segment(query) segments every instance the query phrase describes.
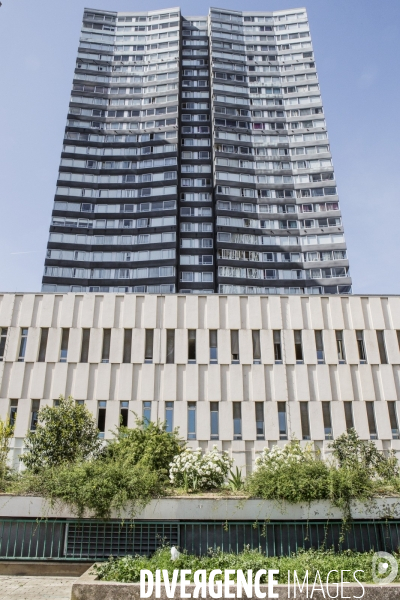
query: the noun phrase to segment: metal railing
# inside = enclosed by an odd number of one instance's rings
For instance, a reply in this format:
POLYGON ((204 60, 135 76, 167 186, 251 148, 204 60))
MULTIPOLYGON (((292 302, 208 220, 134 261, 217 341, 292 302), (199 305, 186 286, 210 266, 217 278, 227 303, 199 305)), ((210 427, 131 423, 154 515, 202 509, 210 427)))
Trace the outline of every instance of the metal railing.
POLYGON ((391 551, 398 550, 400 543, 400 521, 353 521, 345 527, 341 521, 284 521, 254 522, 202 522, 180 523, 180 547, 191 554, 206 554, 209 548, 215 549, 219 547, 222 551, 238 553, 247 547, 251 549, 258 549, 268 556, 287 556, 301 549, 328 549, 333 548, 337 551, 348 549, 366 552, 372 549, 376 551, 391 551))
POLYGON ((151 555, 163 542, 172 545, 178 545, 179 532, 177 523, 173 521, 163 522, 151 521, 147 522, 74 520, 59 520, 47 519, 43 520, 25 519, 0 519, 0 560, 57 560, 68 561, 105 560, 110 556, 123 556, 129 554, 151 555))
POLYGON ((190 554, 204 555, 211 549, 237 553, 246 548, 258 550, 268 556, 290 555, 300 549, 321 548, 349 549, 364 552, 371 550, 378 551, 397 551, 400 546, 400 521, 353 521, 344 529, 341 521, 273 521, 269 522, 173 521, 118 521, 35 519, 0 519, 0 560, 103 561, 110 556, 139 555, 151 555, 162 544, 174 545, 190 554))

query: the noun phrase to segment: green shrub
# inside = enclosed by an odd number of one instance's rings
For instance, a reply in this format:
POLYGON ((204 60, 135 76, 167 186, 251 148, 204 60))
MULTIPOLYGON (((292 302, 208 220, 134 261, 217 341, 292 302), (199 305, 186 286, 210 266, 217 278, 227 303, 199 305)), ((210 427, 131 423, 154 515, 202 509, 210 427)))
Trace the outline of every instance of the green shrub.
POLYGON ((123 427, 118 428, 114 438, 108 442, 105 448, 105 454, 107 458, 117 461, 123 460, 126 465, 134 465, 139 462, 150 470, 155 471, 167 475, 169 471, 169 465, 173 461, 174 457, 180 454, 185 446, 185 442, 179 437, 177 428, 172 432, 166 432, 166 423, 149 421, 136 418, 136 428, 130 429, 123 427))
POLYGON ((251 496, 267 499, 283 499, 292 503, 325 499, 329 497, 329 466, 311 451, 311 447, 301 448, 299 441, 293 441, 282 447, 275 446, 272 450, 265 449, 261 457, 257 459, 255 471, 249 477, 247 483, 247 489, 251 496))
POLYGON ((350 504, 353 499, 367 500, 380 493, 395 493, 400 491, 400 482, 398 464, 394 454, 384 455, 373 442, 361 440, 354 429, 340 436, 332 444, 334 461, 321 461, 319 454, 314 452, 311 446, 301 447, 299 442, 295 440, 282 447, 275 446, 270 450, 266 448, 257 460, 255 471, 247 480, 247 489, 250 495, 266 499, 285 500, 292 503, 316 500, 329 500, 343 511, 345 522, 351 518, 350 504))
MULTIPOLYGON (((50 453, 47 445, 50 439, 56 439, 56 435, 67 436, 60 422, 60 415, 67 414, 69 424, 73 413, 72 398, 60 404, 61 410, 54 419, 54 409, 42 416, 39 437, 30 436, 31 447, 30 454, 25 462, 30 468, 15 481, 12 488, 14 492, 29 492, 42 495, 53 504, 58 501, 65 503, 81 518, 86 510, 98 518, 109 518, 113 510, 118 517, 125 508, 132 518, 137 511, 145 506, 152 498, 165 494, 169 485, 168 472, 169 464, 175 455, 181 452, 183 444, 176 431, 170 433, 166 432, 164 424, 137 420, 135 430, 124 427, 118 428, 113 438, 99 451, 97 436, 93 439, 93 429, 88 426, 89 435, 83 446, 86 452, 60 450, 50 453), (46 437, 44 427, 50 423, 50 433, 46 437)), ((73 440, 77 443, 77 435, 72 435, 73 440)), ((79 433, 83 433, 83 428, 78 428, 79 433)), ((87 424, 85 413, 83 421, 87 424)))
POLYGON ((4 489, 6 477, 9 475, 10 471, 7 461, 8 461, 8 455, 10 446, 10 442, 13 435, 13 426, 11 426, 8 420, 2 420, 0 417, 0 492, 4 489))
POLYGON ((399 476, 399 464, 393 451, 385 454, 377 448, 373 441, 360 439, 355 429, 351 429, 341 435, 330 445, 333 450, 333 454, 337 461, 340 468, 355 469, 359 468, 367 472, 371 478, 380 478, 387 480, 395 478, 399 476))
POLYGON ((347 465, 340 468, 331 466, 329 470, 329 493, 327 497, 331 500, 334 505, 342 507, 352 499, 367 500, 373 496, 375 488, 374 482, 366 471, 359 467, 351 468, 347 465))
MULTIPOLYGON (((274 557, 268 557, 260 551, 245 549, 240 554, 226 553, 218 551, 211 552, 206 556, 199 557, 182 553, 176 561, 171 560, 170 549, 165 547, 156 551, 152 557, 130 556, 117 559, 112 559, 94 568, 96 572, 104 581, 135 582, 140 581, 140 569, 147 569, 155 573, 156 569, 167 570, 171 581, 173 569, 187 569, 193 571, 205 568, 208 577, 212 570, 217 569, 223 571, 227 569, 237 570, 242 569, 245 573, 248 569, 253 569, 253 579, 256 572, 261 569, 278 569, 280 573, 274 576, 281 584, 287 583, 288 571, 297 571, 299 580, 303 580, 306 570, 309 572, 309 581, 313 583, 318 569, 323 582, 331 570, 329 583, 340 582, 341 570, 350 570, 348 574, 351 578, 351 573, 358 570, 364 570, 356 575, 361 582, 372 582, 372 561, 374 552, 360 553, 351 551, 335 552, 331 550, 302 550, 290 556, 274 557)), ((395 557, 400 566, 400 556, 396 553, 395 557)), ((266 583, 266 576, 262 576, 261 583, 266 583)), ((395 581, 400 581, 400 568, 399 573, 395 581)), ((221 574, 216 580, 224 578, 221 574)), ((331 588, 332 598, 335 590, 331 588)))
POLYGON ((54 505, 58 500, 68 505, 80 519, 87 511, 97 518, 105 519, 110 518, 113 511, 120 517, 123 509, 127 510, 131 518, 153 498, 165 493, 165 486, 157 471, 149 470, 144 464, 128 465, 123 461, 117 461, 101 458, 94 460, 59 466, 51 469, 47 469, 37 475, 31 483, 31 487, 49 500, 54 505))
POLYGON ((84 405, 79 405, 70 397, 66 399, 60 395, 59 406, 45 406, 39 410, 37 427, 35 431, 30 431, 25 439, 25 446, 28 450, 19 458, 30 471, 37 473, 47 468, 52 468, 65 463, 70 463, 96 456, 100 452, 101 442, 98 438, 98 430, 92 415, 84 405))
MULTIPOLYGON (((199 451, 191 451, 185 448, 186 443, 179 438, 177 430, 168 433, 164 424, 137 419, 135 429, 120 427, 116 431, 113 438, 102 446, 92 417, 85 407, 76 405, 72 398, 60 398, 60 406, 41 408, 37 430, 28 434, 26 441, 28 452, 21 457, 28 470, 20 475, 10 476, 5 465, 11 428, 0 420, 0 484, 5 490, 16 493, 33 493, 44 496, 53 502, 59 500, 68 504, 81 517, 86 509, 97 517, 108 518, 114 510, 119 515, 123 509, 128 510, 132 516, 152 498, 168 494, 172 485, 194 490, 220 488, 224 485, 232 462, 226 453, 220 454, 216 448, 205 456, 199 451)), ((273 500, 285 500, 292 503, 328 500, 342 510, 344 524, 351 519, 351 503, 353 499, 368 500, 377 495, 392 495, 400 493, 400 481, 398 464, 394 454, 384 455, 372 442, 360 440, 354 430, 337 438, 332 444, 333 460, 324 462, 311 445, 303 447, 296 439, 282 447, 275 446, 270 450, 266 448, 256 462, 255 470, 244 483, 244 490, 249 496, 273 500)), ((234 491, 242 488, 243 481, 238 469, 227 482, 234 491)))

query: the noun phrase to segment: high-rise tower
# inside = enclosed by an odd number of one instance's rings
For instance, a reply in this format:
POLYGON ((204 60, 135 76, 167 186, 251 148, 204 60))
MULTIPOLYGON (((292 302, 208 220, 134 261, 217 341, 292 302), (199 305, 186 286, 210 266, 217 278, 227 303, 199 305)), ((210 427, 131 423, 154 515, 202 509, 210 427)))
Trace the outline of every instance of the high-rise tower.
POLYGON ((351 286, 339 202, 306 11, 246 12, 211 9, 208 17, 182 17, 178 8, 128 14, 85 9, 53 212, 43 282, 43 291, 96 291, 172 293, 351 293, 351 286))

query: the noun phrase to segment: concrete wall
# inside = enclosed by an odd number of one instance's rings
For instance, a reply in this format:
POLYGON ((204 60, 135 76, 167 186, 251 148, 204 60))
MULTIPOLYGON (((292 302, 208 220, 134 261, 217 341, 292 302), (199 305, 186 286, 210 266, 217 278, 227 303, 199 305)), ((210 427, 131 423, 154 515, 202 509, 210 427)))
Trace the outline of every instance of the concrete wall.
MULTIPOLYGON (((343 515, 341 510, 332 506, 329 501, 319 501, 294 505, 283 501, 279 503, 271 500, 201 496, 190 498, 186 497, 154 499, 135 515, 135 520, 182 521, 192 521, 195 514, 197 520, 210 521, 297 521, 320 520, 341 520, 343 515)), ((0 518, 24 519, 28 518, 37 519, 45 518, 52 519, 69 519, 77 517, 69 507, 59 502, 52 506, 43 498, 35 496, 14 496, 5 494, 0 496, 0 518)), ((352 516, 355 520, 390 519, 400 519, 400 498, 383 498, 365 503, 354 500, 351 505, 352 516)), ((132 519, 132 514, 127 510, 120 513, 113 513, 111 518, 122 519, 132 519)), ((84 518, 90 518, 91 514, 87 513, 84 518)))
MULTIPOLYGON (((310 597, 321 598, 333 597, 348 598, 363 598, 367 600, 393 600, 399 597, 400 585, 393 583, 385 585, 357 584, 346 583, 340 584, 337 589, 334 584, 323 582, 322 589, 315 584, 315 592, 313 588, 314 581, 310 575, 310 583, 300 591, 299 586, 275 585, 270 591, 268 585, 253 586, 251 594, 247 595, 247 592, 242 589, 242 597, 254 599, 261 597, 274 597, 284 600, 291 598, 296 598, 303 600, 310 597)), ((140 600, 140 583, 122 583, 97 580, 97 576, 91 568, 73 584, 71 600, 108 600, 112 598, 116 600, 140 600)), ((186 593, 186 597, 192 598, 202 593, 192 583, 181 588, 179 582, 173 598, 182 598, 181 593, 186 593)), ((160 586, 159 596, 155 592, 155 585, 153 589, 153 593, 148 597, 153 600, 158 596, 164 600, 168 598, 164 584, 160 586)), ((205 598, 209 599, 215 597, 216 588, 207 584, 205 598)), ((237 597, 238 591, 236 585, 232 584, 228 589, 233 598, 237 597)), ((354 582, 353 573, 343 573, 350 579, 354 582)), ((224 587, 221 597, 226 597, 224 587)))
MULTIPOLYGON (((51 404, 62 394, 85 402, 93 414, 97 415, 99 401, 107 401, 105 438, 119 422, 120 401, 128 402, 130 410, 142 415, 144 401, 151 401, 151 419, 165 419, 165 402, 174 401, 174 425, 179 426, 181 435, 187 437, 187 402, 196 402, 196 439, 189 441, 190 446, 208 448, 214 444, 233 455, 238 465, 250 467, 257 453, 267 446, 286 443, 279 435, 277 402, 286 402, 288 437, 302 438, 299 401, 308 402, 312 443, 326 452, 330 442, 325 436, 321 401, 329 401, 334 437, 346 430, 343 401, 351 401, 355 427, 363 439, 370 438, 365 401, 373 401, 379 448, 400 450, 400 441, 393 438, 387 403, 393 400, 399 408, 400 372, 400 354, 397 332, 400 328, 400 297, 319 296, 235 296, 100 294, 0 294, 0 328, 8 328, 4 358, 0 365, 0 416, 5 419, 10 413, 10 401, 18 400, 14 444, 14 459, 22 451, 24 438, 31 422, 32 400, 40 400, 40 406, 51 404), (241 401, 242 419, 242 440, 233 440, 233 419, 232 404, 241 401), (219 409, 219 440, 210 440, 210 402, 217 402, 219 409), (166 329, 175 329, 175 363, 166 365, 166 329), (209 329, 218 329, 218 364, 209 364, 209 329), (265 439, 257 439, 254 402, 263 402, 265 439), (273 330, 282 330, 283 364, 274 364, 273 330), (145 329, 154 329, 153 361, 147 365, 144 355, 145 329), (80 363, 82 328, 91 328, 88 363, 80 363), (103 328, 111 329, 111 345, 109 363, 101 363, 103 328), (124 329, 132 329, 131 363, 122 363, 124 329), (239 330, 239 363, 231 364, 230 329, 239 330), (346 364, 338 364, 335 330, 342 330, 346 348, 346 364), (302 330, 304 364, 296 363, 293 330, 302 330), (354 330, 363 330, 368 364, 360 363, 354 330), (70 328, 67 362, 59 362, 62 328, 70 328), (196 329, 196 363, 188 363, 188 329, 196 329), (252 330, 260 330, 261 364, 253 364, 252 330), (323 330, 325 364, 317 364, 315 330, 323 330), (37 362, 42 328, 49 328, 45 362, 37 362), (388 364, 381 364, 376 330, 384 330, 388 364), (28 328, 28 340, 24 360, 18 362, 21 328, 28 328)), ((134 425, 134 414, 129 412, 129 425, 134 425)))

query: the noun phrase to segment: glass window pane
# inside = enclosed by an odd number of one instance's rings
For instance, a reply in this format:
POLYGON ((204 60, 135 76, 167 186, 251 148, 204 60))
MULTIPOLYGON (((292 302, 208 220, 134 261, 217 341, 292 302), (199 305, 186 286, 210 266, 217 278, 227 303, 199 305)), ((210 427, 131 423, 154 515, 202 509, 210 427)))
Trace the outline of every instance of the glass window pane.
POLYGON ((217 336, 218 333, 217 330, 210 330, 209 334, 210 352, 210 362, 213 363, 217 363, 218 359, 217 336))
POLYGON ((273 333, 274 353, 275 358, 275 362, 280 362, 282 361, 282 357, 281 336, 281 331, 279 330, 274 330, 273 333))
POLYGON ((344 401, 344 407, 346 426, 346 430, 348 431, 353 428, 354 428, 354 424, 352 406, 352 402, 350 401, 344 401))
POLYGON ((396 402, 392 401, 388 401, 387 403, 392 433, 392 438, 395 439, 399 439, 399 431, 397 414, 396 407, 396 402))
POLYGON ((374 402, 370 401, 367 401, 366 404, 367 416, 370 435, 370 439, 377 439, 378 435, 377 434, 376 422, 375 417, 374 402))
POLYGON ((45 362, 46 351, 47 347, 48 335, 49 329, 47 328, 42 328, 41 331, 41 336, 40 345, 39 349, 38 362, 45 362))
POLYGON ((239 361, 239 334, 238 330, 231 330, 231 360, 234 361, 239 361))
POLYGON ((196 403, 194 402, 189 402, 188 405, 188 439, 196 439, 196 403))
POLYGON ((120 404, 120 426, 125 427, 129 426, 128 425, 129 406, 129 402, 127 401, 121 401, 120 404))
POLYGON ((343 331, 337 329, 335 333, 336 335, 337 352, 338 358, 338 362, 341 363, 345 363, 346 359, 345 354, 345 350, 343 338, 343 331))
POLYGON ((20 346, 18 360, 19 362, 23 362, 25 357, 28 333, 28 328, 21 328, 21 333, 20 346))
POLYGON ((381 364, 388 364, 388 360, 386 350, 385 340, 384 335, 384 331, 380 330, 378 331, 377 332, 377 336, 379 351, 381 364))
POLYGON ((286 407, 286 403, 284 402, 278 402, 278 417, 279 431, 280 439, 282 440, 286 440, 287 438, 287 428, 286 407))
POLYGON ((261 356, 260 335, 260 331, 258 330, 252 330, 252 334, 253 356, 253 361, 259 361, 261 360, 261 356))
POLYGON ((131 363, 132 345, 132 329, 125 329, 124 332, 124 336, 123 357, 123 363, 127 364, 131 363))
POLYGON ((322 401, 322 407, 324 427, 325 439, 328 440, 332 440, 333 438, 333 433, 331 417, 331 411, 330 402, 326 401, 322 401))
POLYGON ((98 421, 97 425, 99 432, 99 437, 104 437, 105 428, 106 414, 106 410, 107 402, 105 401, 99 401, 98 404, 98 421))
POLYGON ((8 328, 0 328, 0 361, 2 361, 4 357, 5 347, 7 338, 8 328))
POLYGON ((62 329, 62 338, 61 343, 60 358, 60 362, 66 362, 67 360, 68 351, 69 335, 69 329, 62 329))
POLYGON ((103 337, 102 358, 102 363, 108 363, 109 361, 110 353, 111 333, 111 329, 104 329, 103 332, 103 337))
POLYGON ((196 361, 196 330, 188 330, 188 360, 191 361, 196 361))
POLYGON ((166 360, 167 364, 173 364, 174 362, 174 350, 175 334, 175 330, 173 329, 168 329, 167 332, 167 341, 166 356, 166 360))
POLYGON ((211 402, 210 405, 210 423, 211 435, 211 439, 218 439, 219 437, 219 403, 217 402, 211 402))
POLYGON ((154 330, 152 329, 146 329, 145 332, 145 362, 152 362, 153 358, 153 352, 154 330))
POLYGON ((10 413, 9 418, 10 424, 13 428, 15 426, 17 414, 18 405, 18 401, 19 400, 15 399, 10 401, 10 413))
POLYGON ((265 437, 264 414, 264 403, 262 402, 255 402, 256 429, 256 433, 257 439, 264 439, 265 437))
POLYGON ((242 437, 242 424, 241 407, 241 403, 239 402, 233 402, 233 415, 234 435, 234 439, 238 440, 243 438, 242 437))
POLYGON ((37 426, 38 418, 38 414, 40 407, 40 400, 32 400, 32 404, 31 421, 30 427, 31 431, 32 431, 36 430, 37 426))
POLYGON ((143 419, 145 423, 145 424, 150 422, 151 420, 151 401, 144 401, 143 404, 143 419))
POLYGON ((165 411, 166 431, 168 432, 172 432, 174 427, 173 422, 174 424, 174 402, 170 401, 165 403, 165 411))
POLYGON ((311 439, 310 428, 309 415, 308 406, 308 402, 300 402, 300 412, 301 420, 302 436, 303 440, 309 440, 311 439))
POLYGON ((81 357, 80 362, 83 363, 87 363, 88 361, 89 346, 90 338, 90 329, 86 328, 85 327, 82 331, 82 340, 81 357))
POLYGON ((303 361, 302 338, 302 334, 301 330, 295 330, 294 333, 295 352, 296 362, 298 363, 302 363, 303 361))
POLYGON ((322 331, 318 330, 315 333, 316 348, 317 354, 317 360, 318 364, 322 364, 325 362, 324 359, 324 349, 322 331))

